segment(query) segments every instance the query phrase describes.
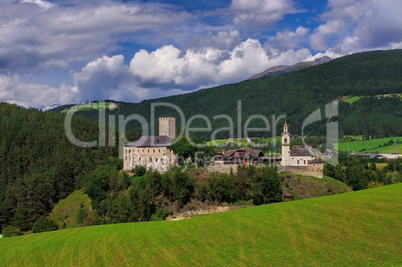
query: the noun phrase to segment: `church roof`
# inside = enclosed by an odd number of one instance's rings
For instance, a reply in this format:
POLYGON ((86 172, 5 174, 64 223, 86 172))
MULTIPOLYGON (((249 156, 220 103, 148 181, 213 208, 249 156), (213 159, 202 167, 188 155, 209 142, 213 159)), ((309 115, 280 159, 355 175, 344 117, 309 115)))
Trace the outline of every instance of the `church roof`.
POLYGON ((169 147, 171 144, 172 139, 170 137, 166 136, 142 136, 141 138, 137 140, 132 142, 126 143, 125 147, 169 147))
POLYGON ((311 150, 307 148, 291 148, 290 151, 290 156, 315 156, 311 150))

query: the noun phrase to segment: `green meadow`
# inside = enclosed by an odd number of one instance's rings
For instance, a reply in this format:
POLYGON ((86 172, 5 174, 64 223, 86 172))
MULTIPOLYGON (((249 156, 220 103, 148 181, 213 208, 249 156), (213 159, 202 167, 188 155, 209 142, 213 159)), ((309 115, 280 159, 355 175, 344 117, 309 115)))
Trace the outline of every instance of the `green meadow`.
POLYGON ((364 150, 365 153, 372 153, 376 152, 381 153, 402 153, 402 137, 390 137, 386 138, 366 140, 346 142, 339 143, 335 145, 335 149, 339 149, 341 151, 358 152, 364 150), (392 139, 394 142, 399 139, 399 144, 386 146, 383 145, 387 143, 392 139), (380 148, 379 145, 384 146, 380 148))
POLYGON ((350 97, 345 100, 346 103, 352 104, 362 98, 360 97, 362 96, 353 96, 355 97, 350 97))
MULTIPOLYGON (((255 144, 251 142, 247 142, 245 138, 243 138, 239 141, 237 138, 232 138, 234 139, 218 139, 206 142, 208 146, 213 146, 226 145, 230 143, 234 143, 235 145, 240 146, 246 147, 250 145, 255 145, 255 144)), ((281 141, 281 137, 279 135, 278 137, 262 138, 258 138, 258 143, 273 143, 274 141, 278 143, 282 142, 281 141)))
POLYGON ((265 205, 217 214, 197 217, 186 220, 170 222, 165 221, 95 226, 61 230, 51 232, 0 239, 1 265, 6 266, 133 266, 156 266, 200 265, 219 266, 226 265, 258 266, 402 266, 402 247, 401 243, 402 231, 402 183, 388 186, 324 197, 265 205))

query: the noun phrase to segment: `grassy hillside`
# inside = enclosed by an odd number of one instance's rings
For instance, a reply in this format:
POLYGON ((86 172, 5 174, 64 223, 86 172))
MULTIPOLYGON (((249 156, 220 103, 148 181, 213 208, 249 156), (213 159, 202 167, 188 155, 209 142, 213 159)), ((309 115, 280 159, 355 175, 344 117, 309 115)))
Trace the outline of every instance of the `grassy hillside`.
POLYGON ((353 151, 358 152, 362 151, 367 152, 390 153, 402 153, 397 151, 402 150, 402 137, 394 137, 390 138, 385 138, 366 140, 346 142, 339 143, 335 149, 339 149, 341 151, 345 151, 349 150, 351 152, 353 151), (395 143, 397 139, 400 143, 395 145, 396 144, 388 145, 388 144, 392 139, 395 143))
POLYGON ((324 196, 338 194, 352 191, 352 189, 344 183, 333 178, 326 176, 322 178, 317 178, 309 176, 296 175, 291 173, 283 172, 280 176, 283 186, 283 192, 293 195, 294 199, 303 199, 324 196))
POLYGON ((88 195, 84 194, 82 190, 77 190, 72 193, 65 199, 60 200, 55 206, 51 212, 48 217, 54 221, 59 225, 59 229, 63 228, 73 228, 78 226, 77 217, 79 209, 82 208, 88 211, 92 210, 91 209, 90 200, 88 195))
POLYGON ((402 229, 402 184, 395 185, 326 197, 267 205, 180 221, 121 224, 79 228, 32 235, 0 239, 0 252, 2 264, 14 266, 35 265, 39 266, 90 265, 200 265, 255 265, 298 266, 315 265, 347 266, 354 265, 367 266, 402 265, 402 247, 401 243, 402 229))

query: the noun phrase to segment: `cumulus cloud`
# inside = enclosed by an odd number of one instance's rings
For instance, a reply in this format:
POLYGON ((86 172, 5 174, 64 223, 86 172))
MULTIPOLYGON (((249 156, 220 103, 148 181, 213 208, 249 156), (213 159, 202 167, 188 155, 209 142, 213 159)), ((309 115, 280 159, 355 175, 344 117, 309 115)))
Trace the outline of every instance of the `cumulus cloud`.
POLYGON ((294 6, 293 1, 289 0, 256 0, 252 1, 246 0, 233 0, 231 4, 230 9, 235 15, 233 20, 236 25, 248 28, 260 29, 270 27, 274 23, 282 19, 285 14, 293 13, 297 12, 294 6))
POLYGON ((135 54, 130 63, 130 73, 137 78, 142 86, 149 86, 153 87, 158 86, 173 87, 187 89, 225 83, 238 82, 269 67, 282 62, 293 63, 310 55, 308 49, 302 49, 297 51, 291 50, 280 52, 277 55, 270 57, 264 49, 259 41, 254 39, 248 39, 240 43, 231 50, 222 50, 210 47, 195 51, 191 49, 183 51, 171 45, 162 47, 152 52, 142 50, 135 54))
POLYGON ((124 64, 124 56, 120 55, 117 55, 112 57, 103 56, 103 57, 88 63, 79 73, 74 74, 74 79, 81 99, 85 100, 106 99, 112 97, 124 85, 129 83, 131 78, 128 70, 128 66, 124 64))

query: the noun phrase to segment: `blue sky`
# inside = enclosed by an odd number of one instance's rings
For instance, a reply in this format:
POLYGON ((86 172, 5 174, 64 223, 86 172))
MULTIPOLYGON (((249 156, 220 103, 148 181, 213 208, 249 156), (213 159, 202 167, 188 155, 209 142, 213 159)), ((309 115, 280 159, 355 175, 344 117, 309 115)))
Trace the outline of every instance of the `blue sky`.
POLYGON ((314 1, 298 0, 238 0, 212 1, 208 0, 190 1, 130 1, 72 0, 56 1, 34 0, 0 0, 0 100, 25 106, 39 107, 43 105, 74 103, 91 100, 111 99, 135 102, 165 96, 184 93, 223 84, 239 82, 270 67, 278 65, 289 65, 327 55, 333 58, 363 51, 402 48, 402 0, 318 0, 314 1))

